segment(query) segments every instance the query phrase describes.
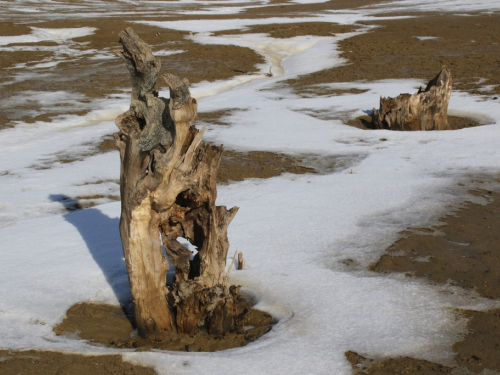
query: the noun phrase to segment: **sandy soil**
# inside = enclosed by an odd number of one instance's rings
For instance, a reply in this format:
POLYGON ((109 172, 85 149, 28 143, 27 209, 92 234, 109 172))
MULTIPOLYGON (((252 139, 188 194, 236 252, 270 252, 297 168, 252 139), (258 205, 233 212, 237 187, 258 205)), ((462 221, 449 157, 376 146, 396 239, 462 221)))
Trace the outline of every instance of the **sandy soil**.
MULTIPOLYGON (((366 24, 375 27, 370 32, 340 42, 340 48, 348 62, 343 66, 285 82, 301 95, 339 95, 343 93, 317 88, 316 84, 336 82, 401 78, 417 78, 427 81, 437 73, 443 64, 450 65, 454 79, 454 88, 476 94, 490 94, 484 100, 497 100, 500 93, 500 14, 461 16, 429 13, 405 20, 375 21, 366 24), (423 36, 436 39, 419 40, 423 36)), ((400 238, 372 268, 374 272, 402 272, 411 277, 425 278, 430 282, 445 283, 451 280, 455 285, 473 290, 488 298, 499 299, 498 276, 500 271, 498 237, 500 197, 498 192, 479 191, 490 201, 488 205, 467 204, 456 215, 443 218, 443 225, 436 228, 402 233, 400 238)), ((69 27, 90 26, 98 28, 95 35, 76 39, 73 48, 83 51, 91 49, 108 54, 117 46, 117 32, 131 25, 155 50, 185 51, 165 58, 165 66, 193 82, 208 80, 226 79, 242 72, 257 73, 256 65, 263 62, 262 58, 249 49, 232 46, 201 46, 186 39, 186 33, 132 23, 131 18, 40 21, 37 27, 69 27)), ((12 83, 17 71, 16 64, 32 65, 54 57, 52 51, 3 52, 0 61, 0 128, 15 125, 15 121, 47 121, 61 113, 86 113, 62 108, 42 113, 37 112, 36 104, 4 107, 1 101, 25 90, 53 91, 70 89, 89 98, 101 97, 129 87, 127 70, 118 59, 108 59, 97 62, 86 58, 70 61, 62 60, 58 67, 41 70, 38 76, 12 83)), ((368 374, 442 374, 468 371, 479 373, 485 369, 500 372, 498 349, 500 342, 500 311, 479 312, 464 311, 458 312, 469 318, 468 333, 461 342, 454 345, 456 363, 453 368, 412 358, 370 358, 370 353, 346 352, 346 358, 353 364, 353 372, 368 374)), ((94 363, 111 374, 154 373, 149 369, 133 367, 116 356, 87 357, 61 353, 26 351, 18 352, 0 351, 0 373, 5 374, 29 373, 46 374, 60 372, 73 374, 96 373, 94 363)), ((236 150, 226 152, 219 178, 221 182, 255 177, 266 178, 282 173, 317 173, 322 167, 305 159, 271 153, 255 152, 242 153, 236 150)), ((339 0, 325 3, 285 5, 286 1, 273 1, 269 7, 249 9, 238 17, 265 17, 284 14, 300 16, 312 11, 351 8, 382 1, 368 0, 339 0)), ((91 335, 85 338, 119 347, 135 346, 130 338, 130 324, 120 312, 91 312, 91 323, 82 317, 94 308, 84 305, 74 308, 78 329, 84 332, 103 316, 121 321, 121 335, 109 334, 101 341, 91 335)), ((256 26, 242 32, 267 32, 275 37, 284 38, 300 35, 326 35, 350 32, 353 27, 328 24, 307 23, 287 26, 275 25, 256 26)), ((22 22, 1 22, 0 35, 27 35, 31 30, 22 22)), ((224 113, 200 114, 198 120, 225 126, 224 113)), ((456 118, 457 128, 476 125, 475 121, 456 118)), ((109 151, 113 147, 109 140, 98 147, 100 152, 109 151)), ((350 125, 366 127, 361 119, 350 119, 350 125)), ((190 343, 181 343, 181 350, 198 350, 190 343)), ((344 167, 348 162, 336 160, 331 168, 344 167)), ((74 327, 65 330, 59 332, 74 332, 74 327)), ((50 42, 36 45, 51 47, 50 42)), ((69 310, 68 320, 74 311, 69 310)))

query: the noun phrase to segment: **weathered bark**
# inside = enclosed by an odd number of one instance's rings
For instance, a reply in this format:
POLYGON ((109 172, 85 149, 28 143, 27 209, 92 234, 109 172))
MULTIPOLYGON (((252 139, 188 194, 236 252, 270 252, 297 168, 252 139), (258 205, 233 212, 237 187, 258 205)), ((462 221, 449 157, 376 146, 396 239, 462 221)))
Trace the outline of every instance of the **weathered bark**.
POLYGON ((417 93, 411 94, 401 94, 395 98, 380 98, 380 106, 379 110, 374 109, 372 116, 373 127, 381 129, 402 130, 450 130, 451 128, 448 122, 447 113, 448 104, 450 99, 452 87, 452 79, 449 67, 443 67, 439 74, 427 84, 425 90, 420 89, 417 93))
POLYGON ((163 340, 169 332, 182 332, 193 334, 202 329, 218 335, 241 329, 234 304, 240 288, 229 285, 225 270, 228 247, 227 228, 237 211, 236 207, 228 210, 223 206, 216 206, 216 174, 223 147, 212 146, 201 140, 204 130, 198 131, 192 124, 197 112, 197 101, 190 96, 188 81, 167 73, 161 77, 170 89, 170 99, 159 98, 157 86, 161 63, 152 54, 148 46, 129 28, 119 33, 123 51, 117 53, 125 62, 129 70, 133 87, 130 109, 115 120, 120 131, 115 136, 121 157, 121 210, 120 231, 130 283, 137 327, 141 336, 158 341, 163 340), (169 267, 162 245, 176 271, 175 281, 171 287, 166 287, 166 273, 169 267), (176 240, 182 236, 198 248, 198 254, 191 260, 191 252, 176 240))

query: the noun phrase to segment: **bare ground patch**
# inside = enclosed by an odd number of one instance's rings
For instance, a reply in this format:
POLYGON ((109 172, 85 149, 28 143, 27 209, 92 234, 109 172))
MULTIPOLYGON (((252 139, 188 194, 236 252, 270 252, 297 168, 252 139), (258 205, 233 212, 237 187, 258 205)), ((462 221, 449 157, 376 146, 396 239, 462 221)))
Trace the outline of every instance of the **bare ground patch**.
POLYGON ((226 120, 226 116, 230 115, 231 110, 219 110, 221 111, 205 112, 198 112, 195 120, 195 124, 200 124, 221 125, 228 126, 231 124, 226 120))
MULTIPOLYGON (((57 28, 92 27, 98 28, 93 35, 77 38, 68 43, 72 52, 60 52, 54 42, 50 50, 44 49, 45 42, 33 44, 28 52, 22 49, 2 52, 0 63, 0 69, 3 73, 0 77, 0 129, 13 125, 11 120, 21 120, 31 122, 38 120, 50 121, 56 114, 50 114, 28 113, 32 108, 21 102, 13 106, 3 107, 1 101, 24 91, 36 91, 45 92, 64 91, 83 94, 89 98, 100 98, 130 87, 128 73, 121 60, 112 53, 113 48, 118 48, 118 32, 127 27, 133 27, 138 34, 151 45, 153 52, 176 53, 161 57, 163 70, 173 71, 177 75, 188 78, 191 83, 206 81, 225 80, 245 72, 257 73, 256 65, 264 62, 263 58, 251 49, 232 45, 204 45, 195 43, 187 38, 190 33, 134 23, 134 19, 106 18, 61 20, 37 23, 37 27, 57 28), (58 65, 34 69, 32 73, 27 75, 24 67, 14 68, 19 64, 34 65, 48 61, 57 61, 58 65)), ((5 35, 3 31, 13 26, 0 24, 0 35, 5 35)), ((62 108, 58 114, 75 113, 62 108)), ((23 44, 18 46, 25 49, 29 45, 23 44)), ((24 26, 19 32, 29 31, 24 26)))
MULTIPOLYGON (((402 238, 395 242, 378 261, 370 266, 371 270, 382 273, 397 272, 409 277, 424 278, 432 282, 442 284, 450 284, 474 291, 486 298, 500 300, 500 245, 500 235, 498 231, 500 224, 500 193, 496 191, 479 190, 472 193, 488 202, 485 204, 468 202, 458 212, 451 212, 440 220, 442 224, 433 228, 413 229, 402 233, 402 238)), ((367 360, 356 353, 345 353, 357 373, 370 374, 392 374, 397 373, 420 374, 463 373, 464 369, 473 373, 500 373, 500 358, 497 353, 500 346, 500 310, 491 310, 486 312, 474 311, 458 311, 468 319, 467 331, 462 341, 453 344, 456 365, 452 368, 410 358, 390 358, 377 361, 367 360), (359 361, 356 356, 363 358, 359 361)))
MULTIPOLYGON (((223 151, 217 175, 217 182, 223 184, 251 179, 265 179, 279 176, 286 173, 295 174, 323 174, 337 172, 351 167, 363 159, 365 155, 326 155, 304 154, 289 154, 261 151, 240 151, 227 149, 223 151)), ((82 160, 91 155, 107 152, 116 151, 114 140, 111 136, 105 136, 99 145, 93 145, 90 149, 77 154, 63 154, 50 155, 45 161, 31 167, 37 170, 52 168, 57 163, 70 163, 82 160)), ((120 201, 120 196, 114 193, 115 188, 109 194, 94 194, 71 197, 61 196, 59 200, 66 210, 71 211, 92 207, 113 201, 120 201)), ((119 184, 119 181, 99 181, 89 182, 85 185, 96 185, 108 183, 119 184)))
POLYGON ((171 334, 166 341, 160 343, 149 341, 140 337, 134 329, 133 314, 125 314, 119 306, 85 303, 76 304, 67 311, 65 319, 53 329, 57 335, 76 335, 92 344, 101 344, 111 347, 144 350, 149 350, 153 349, 195 352, 201 351, 208 352, 223 350, 243 346, 257 339, 269 331, 275 322, 271 316, 265 312, 251 308, 253 304, 248 302, 240 296, 237 307, 243 321, 244 331, 231 333, 220 337, 214 337, 202 332, 194 336, 183 334, 171 334))
POLYGON ((308 35, 319 36, 332 36, 339 33, 351 32, 359 28, 359 27, 351 25, 343 25, 326 22, 298 22, 294 24, 272 24, 254 25, 242 30, 236 29, 217 32, 213 35, 236 35, 250 33, 265 33, 274 38, 290 38, 298 36, 304 36, 308 35))
MULTIPOLYGON (((448 121, 452 130, 457 130, 465 128, 473 127, 482 125, 477 121, 470 118, 454 116, 448 116, 448 121)), ((374 129, 372 122, 371 116, 365 115, 352 119, 348 120, 344 123, 347 125, 366 130, 370 129, 374 129)))
POLYGON ((500 95, 500 42, 499 25, 500 15, 496 13, 485 15, 481 14, 455 15, 447 13, 441 14, 409 14, 415 18, 371 21, 365 24, 380 26, 368 32, 342 41, 338 45, 343 52, 341 56, 349 60, 346 65, 299 77, 286 82, 298 90, 305 86, 325 83, 410 78, 417 78, 426 80, 440 70, 443 65, 448 65, 451 69, 454 80, 454 89, 463 90, 475 94, 483 94, 500 95))
POLYGON ((377 375, 400 374, 408 375, 419 374, 431 375, 446 374, 452 374, 452 368, 427 361, 406 357, 391 358, 383 360, 375 360, 364 357, 353 351, 349 351, 345 353, 346 359, 350 362, 355 375, 377 375))
POLYGON ((155 375, 156 371, 151 368, 137 365, 124 361, 120 355, 83 355, 49 351, 31 350, 14 351, 10 350, 0 350, 0 372, 4 375, 18 375, 61 374, 81 375, 96 374, 123 375, 155 375))
POLYGON ((372 265, 371 269, 378 272, 401 272, 413 277, 419 277, 428 279, 436 283, 445 283, 450 282, 454 285, 473 290, 486 298, 495 299, 500 299, 500 279, 498 275, 500 271, 500 234, 497 230, 500 226, 500 193, 491 191, 482 191, 478 194, 491 202, 486 205, 467 203, 463 209, 455 213, 451 213, 440 220, 443 224, 432 229, 431 233, 416 231, 404 233, 402 238, 386 250, 387 254, 383 255, 378 262, 372 265))
POLYGON ((306 3, 302 4, 292 3, 288 1, 272 1, 269 6, 254 8, 249 8, 242 14, 243 16, 256 15, 277 15, 277 14, 289 16, 302 16, 307 14, 323 12, 329 10, 334 10, 353 9, 361 7, 386 2, 383 0, 336 0, 332 1, 328 1, 321 3, 306 3))

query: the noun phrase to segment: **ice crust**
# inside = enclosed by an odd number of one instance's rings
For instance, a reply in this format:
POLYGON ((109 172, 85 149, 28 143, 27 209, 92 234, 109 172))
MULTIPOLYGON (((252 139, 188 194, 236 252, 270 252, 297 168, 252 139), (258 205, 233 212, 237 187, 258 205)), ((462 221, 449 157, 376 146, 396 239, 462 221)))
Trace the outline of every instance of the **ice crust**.
MULTIPOLYGON (((368 113, 381 96, 393 96, 414 90, 425 83, 417 80, 390 80, 322 85, 334 89, 360 88, 364 93, 301 98, 282 85, 282 80, 344 64, 337 50, 338 37, 298 37, 280 41, 263 34, 214 37, 211 32, 266 22, 296 23, 313 21, 353 23, 371 18, 376 6, 365 9, 291 19, 154 22, 158 26, 192 31, 192 39, 199 43, 233 44, 253 48, 267 60, 260 75, 236 77, 230 81, 195 84, 192 91, 203 112, 231 109, 230 127, 209 126, 205 139, 239 150, 260 150, 325 156, 352 155, 359 163, 326 175, 285 175, 265 180, 251 179, 218 187, 218 204, 241 207, 229 229, 230 249, 244 252, 248 269, 231 273, 232 280, 258 301, 257 307, 271 313, 279 322, 270 333, 246 347, 213 353, 133 352, 101 348, 70 337, 57 337, 51 330, 74 302, 91 301, 116 304, 130 297, 118 230, 120 203, 114 202, 69 213, 64 203, 79 196, 118 194, 119 157, 117 152, 88 156, 90 146, 116 130, 113 119, 128 108, 130 98, 124 93, 91 101, 94 110, 83 116, 70 115, 55 117, 51 122, 19 123, 15 128, 0 130, 0 254, 0 347, 13 349, 36 348, 88 353, 124 353, 126 360, 154 366, 160 374, 262 374, 270 371, 274 374, 351 374, 350 366, 343 354, 347 350, 383 356, 409 355, 444 362, 452 358, 451 347, 464 323, 452 313, 458 307, 485 309, 493 304, 469 293, 394 276, 387 277, 364 271, 396 238, 399 230, 427 225, 465 195, 468 187, 456 185, 468 175, 499 175, 500 106, 497 102, 455 91, 450 100, 450 113, 480 117, 485 126, 450 132, 413 132, 365 131, 343 125, 343 120, 368 113), (61 157, 74 157, 74 162, 61 163, 61 157), (344 266, 347 258, 355 262, 352 268, 344 266), (265 76, 271 66, 273 77, 265 76), (330 113, 326 120, 320 113, 330 113)), ((41 93, 32 91, 8 98, 14 104, 28 99, 37 103, 41 112, 57 111, 59 105, 85 109, 90 99, 68 92, 41 93)), ((402 1, 395 4, 417 10, 492 10, 500 8, 497 0, 475 3, 460 1, 402 1)), ((59 10, 60 3, 42 0, 28 3, 15 2, 17 11, 38 15, 29 6, 59 10)), ((177 1, 180 12, 189 4, 213 5, 218 2, 177 1)), ((143 1, 137 11, 146 13, 160 3, 143 1)), ((75 33, 59 31, 51 36, 63 43, 75 33)), ((224 5, 256 6, 254 1, 226 1, 224 5)))

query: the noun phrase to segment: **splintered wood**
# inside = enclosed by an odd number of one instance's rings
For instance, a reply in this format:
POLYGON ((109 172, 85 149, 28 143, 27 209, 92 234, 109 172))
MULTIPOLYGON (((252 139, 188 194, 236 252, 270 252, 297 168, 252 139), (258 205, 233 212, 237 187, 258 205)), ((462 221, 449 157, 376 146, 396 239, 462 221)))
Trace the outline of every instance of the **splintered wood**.
POLYGON ((448 122, 447 111, 452 89, 452 79, 449 67, 443 67, 439 74, 429 82, 424 90, 420 88, 418 92, 413 94, 400 94, 397 98, 383 97, 380 98, 380 106, 379 110, 373 109, 372 120, 373 127, 379 129, 402 130, 450 130, 451 128, 448 122))
POLYGON ((226 259, 229 246, 226 229, 238 210, 215 205, 216 195, 216 176, 223 147, 210 145, 202 140, 203 130, 198 131, 192 124, 197 112, 197 101, 190 96, 189 82, 169 73, 160 76, 161 61, 152 55, 149 46, 139 38, 130 27, 120 33, 120 41, 124 50, 115 52, 125 63, 130 73, 132 88, 130 109, 115 119, 119 130, 115 137, 121 156, 121 210, 120 231, 132 293, 136 323, 140 335, 151 340, 161 341, 171 332, 194 334, 201 329, 215 335, 243 329, 235 305, 239 292, 239 287, 229 285, 226 273, 226 259), (176 272, 173 285, 166 287, 166 273, 170 266, 162 250, 163 246, 176 272), (195 256, 177 240, 180 236, 186 239, 199 250, 195 256), (159 83, 165 83, 170 89, 170 99, 158 97, 159 83))

